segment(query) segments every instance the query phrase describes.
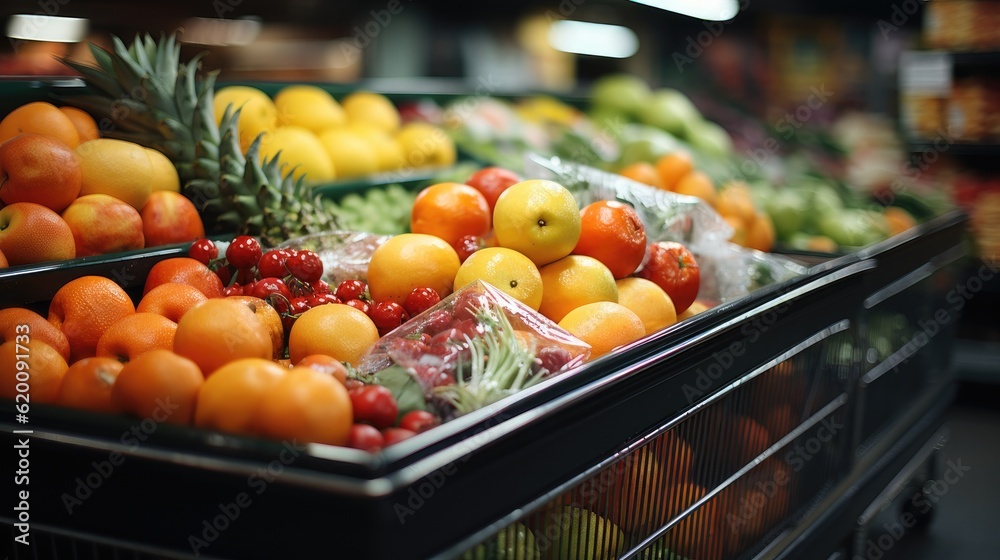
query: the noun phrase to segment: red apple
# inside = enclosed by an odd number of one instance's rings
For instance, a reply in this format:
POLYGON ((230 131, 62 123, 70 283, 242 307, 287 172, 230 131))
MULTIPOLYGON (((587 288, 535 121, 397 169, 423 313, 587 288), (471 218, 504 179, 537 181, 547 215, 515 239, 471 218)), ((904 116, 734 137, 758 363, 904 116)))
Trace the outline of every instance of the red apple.
POLYGON ((59 260, 72 259, 76 255, 73 235, 69 226, 57 213, 42 205, 29 202, 21 202, 8 205, 0 210, 0 249, 11 266, 59 260))
POLYGON ((112 253, 140 249, 144 247, 143 225, 138 211, 128 203, 109 195, 101 194, 83 195, 73 202, 62 214, 63 219, 68 223, 76 243, 76 252, 78 257, 112 253))
POLYGON ((502 192, 512 185, 521 182, 521 178, 515 173, 509 170, 498 167, 487 167, 475 173, 464 183, 471 186, 482 193, 487 200, 491 213, 494 209, 498 198, 502 192))
POLYGON ((205 229, 201 218, 194 204, 182 194, 171 191, 153 191, 140 213, 146 247, 152 247, 176 243, 190 242, 205 236, 205 229))
POLYGON ((648 245, 645 263, 638 272, 638 276, 651 280, 662 288, 670 297, 674 305, 676 312, 680 315, 690 307, 697 297, 700 286, 700 270, 694 257, 691 253, 683 244, 676 242, 659 242, 648 245))

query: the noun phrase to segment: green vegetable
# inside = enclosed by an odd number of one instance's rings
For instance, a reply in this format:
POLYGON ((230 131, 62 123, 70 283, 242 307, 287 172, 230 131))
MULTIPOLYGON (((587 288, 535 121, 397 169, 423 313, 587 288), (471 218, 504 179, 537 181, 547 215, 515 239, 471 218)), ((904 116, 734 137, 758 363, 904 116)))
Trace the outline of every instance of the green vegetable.
POLYGON ((375 373, 372 382, 386 387, 391 391, 396 401, 399 412, 397 421, 408 412, 415 410, 427 410, 427 406, 420 386, 411 374, 404 367, 393 365, 375 373))

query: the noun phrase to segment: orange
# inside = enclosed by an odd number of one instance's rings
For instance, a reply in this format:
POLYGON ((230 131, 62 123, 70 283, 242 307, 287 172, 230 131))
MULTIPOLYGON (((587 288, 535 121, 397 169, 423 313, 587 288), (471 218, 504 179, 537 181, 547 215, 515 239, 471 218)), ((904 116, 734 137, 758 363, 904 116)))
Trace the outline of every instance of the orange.
POLYGON ((63 378, 56 403, 62 406, 78 409, 109 413, 115 413, 119 411, 112 401, 112 388, 124 364, 112 358, 100 357, 93 357, 80 360, 71 365, 63 378))
POLYGON ((367 277, 371 297, 376 301, 389 300, 402 305, 406 298, 414 288, 427 287, 434 289, 442 299, 452 292, 454 280, 460 265, 458 254, 453 247, 439 237, 426 234, 408 233, 395 236, 385 242, 374 251, 369 262, 367 277))
POLYGON ((714 184, 708 176, 699 171, 693 171, 680 179, 676 185, 674 191, 680 194, 701 198, 709 204, 714 206, 716 197, 716 192, 714 184))
POLYGON ((272 344, 272 358, 277 359, 282 357, 284 348, 284 329, 280 314, 270 305, 265 300, 251 296, 231 296, 226 299, 240 302, 247 306, 256 316, 260 320, 267 330, 272 344))
POLYGON ((897 207, 887 207, 884 212, 884 216, 889 225, 890 235, 896 235, 905 231, 917 225, 916 221, 912 215, 904 209, 897 207))
POLYGON ((63 143, 50 137, 38 134, 23 134, 0 145, 0 200, 7 204, 18 202, 34 202, 60 213, 74 201, 81 191, 82 173, 79 159, 73 150, 63 143))
POLYGON ((806 245, 807 250, 828 253, 836 253, 839 249, 838 244, 832 239, 826 236, 820 235, 816 235, 809 238, 806 245))
POLYGON ((77 130, 80 142, 96 139, 100 137, 100 133, 98 125, 94 118, 86 112, 75 107, 65 106, 58 108, 62 113, 67 116, 77 130))
POLYGON ((0 269, 7 268, 9 267, 9 263, 6 258, 2 251, 0 251, 0 269))
MULTIPOLYGON (((174 340, 174 351, 196 363, 207 378, 226 363, 243 358, 254 358, 271 359, 273 351, 271 337, 265 325, 245 303, 227 298, 216 298, 200 303, 188 311, 179 321, 174 340)), ((318 336, 330 337, 330 333, 318 333, 318 336)))
POLYGON ((733 243, 742 246, 746 246, 747 240, 747 232, 746 223, 739 217, 729 215, 731 216, 722 216, 722 218, 733 230, 733 236, 729 239, 733 243))
POLYGON ((157 286, 143 296, 136 308, 136 312, 151 313, 156 313, 176 323, 180 321, 181 317, 192 307, 208 299, 203 293, 196 288, 188 284, 173 282, 168 282, 157 286))
POLYGON ((646 333, 642 319, 627 307, 617 303, 603 301, 583 305, 567 313, 558 324, 564 329, 591 346, 590 360, 601 356, 616 348, 642 338, 646 333))
MULTIPOLYGON (((57 351, 44 342, 32 340, 27 344, 20 344, 14 340, 10 340, 0 345, 0 398, 15 399, 15 395, 27 392, 30 404, 45 403, 54 403, 57 398, 62 380, 68 368, 67 364, 57 351), (28 385, 19 387, 22 382, 28 385)), ((17 403, 28 402, 17 398, 17 403)))
POLYGON ((76 245, 71 228, 59 214, 44 206, 29 202, 19 202, 0 208, 0 249, 11 266, 51 261, 73 259, 76 255, 76 245))
POLYGON ((746 242, 745 246, 754 249, 765 252, 769 252, 773 247, 775 240, 775 231, 771 217, 764 212, 755 214, 746 231, 746 242))
POLYGON ((490 207, 484 195, 473 187, 463 184, 446 182, 429 186, 419 192, 414 201, 411 213, 410 230, 414 233, 419 233, 437 236, 454 247, 461 238, 468 235, 485 236, 491 229, 491 212, 490 207))
POLYGON ((83 276, 66 284, 57 291, 50 303, 48 311, 48 321, 61 329, 69 341, 71 352, 71 363, 83 358, 95 356, 98 342, 103 334, 118 320, 135 312, 134 306, 128 295, 118 284, 107 278, 99 276, 83 276))
POLYGON ((12 307, 10 308, 0 309, 0 344, 12 340, 18 335, 30 334, 31 340, 46 343, 58 352, 67 362, 70 357, 70 347, 67 338, 59 328, 53 325, 40 315, 28 309, 12 307))
POLYGON ((619 171, 619 175, 623 176, 632 180, 651 186, 659 188, 663 188, 661 179, 655 167, 650 162, 639 161, 626 166, 619 171))
POLYGON ((149 351, 157 349, 172 350, 174 338, 177 327, 176 323, 158 314, 137 312, 122 318, 110 326, 101 337, 97 343, 96 356, 113 358, 121 362, 126 363, 149 351))
POLYGON ((460 267, 455 278, 454 291, 477 280, 481 280, 490 284, 533 309, 537 311, 542 301, 542 280, 538 269, 530 259, 515 250, 499 247, 489 247, 473 252, 460 267))
POLYGON ((659 158, 655 164, 656 170, 660 180, 660 188, 672 191, 682 178, 690 173, 694 170, 693 162, 690 154, 685 151, 676 151, 664 155, 659 158))
POLYGON ((573 254, 589 256, 601 261, 612 273, 615 278, 622 278, 633 273, 641 263, 645 254, 647 241, 644 225, 636 211, 630 205, 615 201, 603 200, 592 203, 581 210, 581 230, 580 237, 574 249, 573 254))
POLYGON ((542 281, 542 301, 538 311, 553 321, 558 322, 572 310, 583 305, 601 301, 618 303, 617 287, 611 271, 599 261, 591 257, 579 255, 570 255, 553 263, 543 266, 539 270, 542 281))
POLYGON ((150 196, 152 184, 156 181, 152 164, 145 148, 135 143, 109 138, 100 138, 81 143, 75 150, 80 159, 82 172, 81 195, 94 194, 106 194, 122 200, 131 205, 137 210, 141 210, 150 196))
POLYGON ((723 187, 716 197, 714 206, 717 212, 724 217, 729 216, 736 217, 746 224, 752 222, 757 212, 748 187, 742 181, 736 181, 730 183, 723 187))
POLYGON ((653 333, 677 322, 677 314, 672 301, 667 293, 658 285, 650 280, 637 277, 630 277, 616 280, 618 291, 618 302, 632 311, 642 320, 646 334, 653 333))
POLYGON ((198 260, 188 257, 172 257, 157 263, 151 268, 146 280, 143 293, 144 296, 159 285, 172 282, 186 284, 196 288, 208 298, 218 298, 223 296, 223 285, 219 276, 198 260))
POLYGON ((199 427, 240 434, 255 435, 260 404, 266 395, 271 392, 289 371, 271 360, 252 358, 233 361, 216 371, 214 375, 206 379, 198 394, 194 424, 199 427))
POLYGON ((355 366, 368 350, 379 338, 377 327, 365 313, 348 305, 333 304, 317 306, 304 312, 293 324, 289 337, 288 346, 291 363, 297 364, 306 357, 313 354, 324 354, 355 366))
POLYGON ((678 321, 686 319, 708 310, 711 308, 704 303, 696 300, 693 304, 684 311, 678 315, 678 321))
POLYGON ((331 375, 306 367, 295 367, 288 371, 260 400, 255 418, 257 433, 276 439, 344 446, 348 440, 353 420, 352 401, 345 386, 331 375))
POLYGON ((346 383, 348 373, 346 368, 343 363, 333 357, 322 354, 313 354, 302 359, 294 365, 297 367, 306 367, 331 375, 337 379, 342 383, 346 383))
POLYGON ((81 142, 79 133, 72 119, 50 103, 39 101, 25 104, 13 110, 0 121, 0 144, 20 134, 31 133, 42 134, 58 140, 71 148, 76 148, 81 142))
POLYGON ((190 425, 194 417, 199 392, 204 382, 202 372, 195 363, 168 350, 157 349, 146 353, 131 361, 122 368, 112 388, 112 403, 120 410, 145 419, 179 425, 190 425))

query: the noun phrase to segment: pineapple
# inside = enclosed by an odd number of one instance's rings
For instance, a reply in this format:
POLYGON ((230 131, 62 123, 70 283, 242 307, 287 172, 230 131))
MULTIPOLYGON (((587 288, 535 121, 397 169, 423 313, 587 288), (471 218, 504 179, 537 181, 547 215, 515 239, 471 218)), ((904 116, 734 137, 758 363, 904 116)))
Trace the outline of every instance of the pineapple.
POLYGON ((180 47, 173 35, 156 42, 148 35, 127 46, 116 36, 112 52, 93 45, 89 46, 98 66, 93 67, 66 60, 62 61, 80 73, 95 94, 67 97, 66 102, 89 112, 101 123, 103 136, 127 140, 161 151, 175 164, 181 180, 182 191, 198 208, 209 231, 259 236, 266 245, 273 246, 289 238, 336 228, 334 217, 324 212, 319 199, 301 179, 293 180, 291 170, 282 168, 279 154, 269 160, 259 161, 259 136, 243 156, 237 130, 239 111, 228 108, 217 127, 213 107, 214 87, 218 71, 198 76, 201 55, 185 63, 180 62, 180 47))

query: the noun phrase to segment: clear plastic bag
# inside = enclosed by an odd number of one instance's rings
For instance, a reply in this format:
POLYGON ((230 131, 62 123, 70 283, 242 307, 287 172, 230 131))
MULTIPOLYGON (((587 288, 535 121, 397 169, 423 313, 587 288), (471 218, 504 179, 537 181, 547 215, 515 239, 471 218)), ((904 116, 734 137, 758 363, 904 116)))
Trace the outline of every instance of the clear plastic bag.
POLYGON ((807 268, 783 256, 753 250, 728 242, 709 245, 703 245, 690 248, 699 264, 701 283, 697 300, 714 305, 740 298, 770 284, 783 282, 806 273, 807 268))
POLYGON ((357 366, 357 374, 362 378, 383 375, 391 369, 403 370, 416 381, 426 400, 443 418, 461 415, 480 408, 584 363, 590 356, 590 346, 528 307, 487 283, 477 281, 462 288, 381 338, 357 366))
POLYGON ((278 248, 316 251, 322 261, 324 273, 323 280, 335 287, 345 280, 366 280, 368 266, 373 252, 392 236, 360 232, 336 230, 293 238, 281 243, 278 248))

